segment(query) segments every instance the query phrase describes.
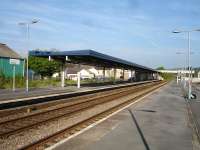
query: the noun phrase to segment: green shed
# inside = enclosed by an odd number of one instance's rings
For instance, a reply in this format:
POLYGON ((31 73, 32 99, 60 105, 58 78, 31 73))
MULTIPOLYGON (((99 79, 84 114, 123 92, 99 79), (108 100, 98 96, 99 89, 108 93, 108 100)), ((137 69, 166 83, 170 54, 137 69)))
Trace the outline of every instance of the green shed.
POLYGON ((15 65, 15 72, 16 76, 17 76, 23 77, 24 75, 24 59, 22 59, 22 57, 10 48, 5 44, 0 43, 0 74, 2 74, 6 76, 7 77, 12 77, 13 75, 13 68, 14 68, 13 66, 15 65))

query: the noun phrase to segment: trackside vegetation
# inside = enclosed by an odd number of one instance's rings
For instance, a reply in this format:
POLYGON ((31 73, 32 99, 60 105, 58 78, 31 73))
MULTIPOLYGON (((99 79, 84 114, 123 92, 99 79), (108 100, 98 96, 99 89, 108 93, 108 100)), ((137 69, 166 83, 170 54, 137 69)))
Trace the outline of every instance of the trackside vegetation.
POLYGON ((166 73, 160 73, 160 75, 164 80, 169 81, 174 80, 176 76, 174 74, 166 73))
POLYGON ((33 70, 35 73, 41 75, 41 78, 47 77, 51 77, 54 73, 59 72, 60 72, 61 66, 61 62, 55 60, 51 61, 50 62, 47 58, 43 58, 30 56, 29 59, 29 69, 33 70))
MULTIPOLYGON (((162 78, 167 81, 171 81, 171 80, 175 79, 176 76, 174 74, 166 73, 159 73, 162 78)), ((165 67, 161 65, 162 66, 157 67, 156 70, 165 70, 165 67)))

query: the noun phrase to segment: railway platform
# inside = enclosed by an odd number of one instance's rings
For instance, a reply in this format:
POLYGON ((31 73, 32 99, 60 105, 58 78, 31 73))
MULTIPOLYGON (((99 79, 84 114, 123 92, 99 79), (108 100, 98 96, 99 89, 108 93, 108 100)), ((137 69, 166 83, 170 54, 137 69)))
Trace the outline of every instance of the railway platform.
POLYGON ((63 98, 76 96, 93 93, 94 92, 103 91, 120 87, 123 87, 135 85, 143 83, 151 82, 157 80, 153 80, 151 81, 145 81, 128 83, 124 83, 108 85, 98 86, 86 86, 81 88, 77 88, 73 86, 70 86, 62 88, 47 88, 35 89, 31 89, 28 93, 22 90, 21 90, 14 92, 7 90, 0 90, 0 110, 15 107, 28 105, 33 104, 50 101, 50 100, 54 100, 63 98))
POLYGON ((125 109, 94 126, 82 133, 72 138, 66 139, 49 148, 55 150, 67 150, 65 149, 74 150, 130 150, 130 149, 139 150, 167 150, 171 149, 176 150, 192 150, 197 149, 197 145, 193 144, 195 143, 193 136, 194 132, 191 128, 190 122, 188 118, 187 104, 185 100, 182 95, 181 90, 179 86, 177 86, 175 82, 172 82, 155 91, 150 95, 143 98, 137 103, 134 104, 130 107, 125 109))
POLYGON ((192 122, 193 127, 192 125, 194 131, 196 134, 195 138, 199 141, 200 141, 200 108, 199 110, 200 106, 200 84, 193 84, 192 91, 192 93, 196 94, 196 99, 194 99, 188 100, 188 109, 190 113, 190 117, 192 122))
POLYGON ((75 86, 58 87, 40 88, 30 88, 28 93, 27 91, 26 93, 25 89, 18 89, 14 92, 10 89, 0 89, 0 103, 4 101, 16 100, 21 99, 29 98, 42 96, 46 96, 56 94, 68 93, 77 92, 81 92, 91 90, 99 89, 109 87, 113 87, 130 84, 131 83, 121 83, 119 84, 104 85, 98 86, 84 86, 80 88, 78 88, 75 86))

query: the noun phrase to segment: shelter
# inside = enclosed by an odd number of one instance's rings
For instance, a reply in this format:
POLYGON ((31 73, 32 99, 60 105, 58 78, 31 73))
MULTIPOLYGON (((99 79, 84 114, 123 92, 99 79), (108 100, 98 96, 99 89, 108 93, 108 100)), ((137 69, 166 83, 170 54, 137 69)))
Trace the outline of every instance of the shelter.
MULTIPOLYGON (((63 62, 63 67, 66 62, 69 63, 79 64, 88 65, 92 65, 98 67, 102 67, 104 71, 106 67, 107 68, 114 68, 115 70, 118 68, 125 70, 128 70, 135 71, 135 75, 138 81, 139 80, 145 80, 152 79, 154 78, 154 74, 157 74, 157 71, 153 69, 134 63, 118 58, 104 54, 97 52, 93 50, 84 50, 64 51, 44 51, 34 50, 29 52, 29 55, 39 57, 44 57, 49 58, 49 60, 53 59, 58 60, 63 62)), ((62 74, 63 74, 64 77, 64 71, 62 74)), ((61 79, 64 80, 64 79, 65 78, 61 79)), ((64 86, 63 83, 62 86, 64 86)))

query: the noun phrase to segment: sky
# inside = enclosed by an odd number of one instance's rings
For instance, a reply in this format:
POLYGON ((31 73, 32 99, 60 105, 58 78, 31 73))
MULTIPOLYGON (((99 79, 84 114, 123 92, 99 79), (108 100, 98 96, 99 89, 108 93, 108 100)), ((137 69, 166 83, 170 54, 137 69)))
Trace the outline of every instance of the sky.
MULTIPOLYGON (((183 30, 191 30, 200 28, 200 0, 110 0, 25 0, 3 0, 0 6, 0 43, 4 43, 18 52, 20 55, 25 56, 27 49, 57 49, 61 51, 73 50, 90 49, 143 65, 154 68, 161 66, 168 68, 182 67, 186 65, 187 43, 187 33, 175 34, 171 32, 176 29, 183 30), (27 45, 26 34, 26 27, 18 24, 21 22, 31 22, 32 19, 38 19, 39 23, 30 25, 30 43, 27 45)), ((191 35, 192 66, 196 67, 200 65, 200 32, 192 32, 191 35)))

